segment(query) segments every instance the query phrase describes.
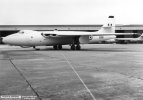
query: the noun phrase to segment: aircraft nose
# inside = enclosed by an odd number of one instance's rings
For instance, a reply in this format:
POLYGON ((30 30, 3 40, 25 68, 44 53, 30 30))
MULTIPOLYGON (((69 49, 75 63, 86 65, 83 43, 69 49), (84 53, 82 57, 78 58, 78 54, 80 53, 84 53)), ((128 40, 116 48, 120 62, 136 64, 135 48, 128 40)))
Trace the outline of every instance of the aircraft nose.
POLYGON ((22 39, 24 38, 22 37, 18 37, 18 35, 12 34, 13 35, 9 35, 7 36, 2 38, 2 43, 12 45, 16 45, 20 44, 22 39))
POLYGON ((5 36, 7 37, 3 37, 1 41, 3 44, 9 44, 11 39, 10 40, 9 36, 5 36))

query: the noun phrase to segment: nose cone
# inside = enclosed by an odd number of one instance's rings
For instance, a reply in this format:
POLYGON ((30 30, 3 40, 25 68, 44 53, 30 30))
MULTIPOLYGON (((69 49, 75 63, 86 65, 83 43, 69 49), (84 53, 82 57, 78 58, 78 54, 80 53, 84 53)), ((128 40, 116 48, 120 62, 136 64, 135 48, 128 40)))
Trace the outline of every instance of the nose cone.
POLYGON ((7 37, 3 37, 1 41, 3 44, 10 44, 11 41, 10 36, 5 36, 7 37))
POLYGON ((9 35, 7 36, 2 38, 2 42, 5 44, 12 45, 19 45, 23 44, 23 38, 25 38, 16 34, 11 34, 13 35, 9 35))

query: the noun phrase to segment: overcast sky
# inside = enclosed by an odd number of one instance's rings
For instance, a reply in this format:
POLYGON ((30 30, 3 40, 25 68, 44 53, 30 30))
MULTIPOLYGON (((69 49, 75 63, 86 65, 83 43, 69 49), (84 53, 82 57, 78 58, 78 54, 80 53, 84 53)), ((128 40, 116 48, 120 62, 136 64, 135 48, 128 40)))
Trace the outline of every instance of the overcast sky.
POLYGON ((119 24, 143 24, 143 0, 0 0, 0 25, 18 25, 38 25, 36 24, 44 25, 71 24, 104 24, 104 23, 109 15, 114 15, 116 18, 116 23, 119 24))

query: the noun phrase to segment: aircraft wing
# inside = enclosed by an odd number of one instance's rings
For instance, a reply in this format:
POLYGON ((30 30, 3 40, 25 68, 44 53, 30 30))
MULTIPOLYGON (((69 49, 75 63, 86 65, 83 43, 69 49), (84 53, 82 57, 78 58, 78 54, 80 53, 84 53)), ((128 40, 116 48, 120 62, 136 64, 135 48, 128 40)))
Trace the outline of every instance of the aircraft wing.
POLYGON ((53 31, 51 32, 43 32, 44 35, 48 36, 52 35, 53 36, 88 36, 92 35, 93 36, 97 36, 110 35, 132 35, 136 33, 105 33, 91 32, 81 32, 67 31, 55 31, 57 32, 53 31))
POLYGON ((136 38, 117 38, 114 40, 123 40, 130 41, 139 40, 136 38))

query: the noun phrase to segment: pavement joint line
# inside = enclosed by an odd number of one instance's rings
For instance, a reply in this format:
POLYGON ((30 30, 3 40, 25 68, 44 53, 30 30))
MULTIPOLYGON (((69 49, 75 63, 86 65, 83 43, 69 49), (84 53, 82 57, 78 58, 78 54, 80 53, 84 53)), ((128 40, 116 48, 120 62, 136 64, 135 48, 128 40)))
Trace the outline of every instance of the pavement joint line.
MULTIPOLYGON (((52 63, 56 63, 54 62, 58 63, 67 62, 65 61, 60 61, 56 60, 58 61, 53 60, 49 62, 47 62, 47 64, 52 63)), ((18 60, 16 61, 20 60, 24 60, 22 59, 10 59, 13 60, 18 60)), ((8 59, 0 59, 1 60, 10 60, 8 59)), ((36 59, 29 59, 32 60, 38 60, 36 59)), ((46 59, 45 58, 45 60, 46 60, 46 59)))
POLYGON ((85 83, 80 76, 71 63, 68 59, 63 53, 62 55, 65 59, 66 61, 72 69, 76 75, 77 75, 80 81, 81 81, 85 88, 86 88, 87 92, 89 92, 89 93, 93 99, 93 100, 97 100, 96 99, 90 90, 85 83))
POLYGON ((9 59, 10 62, 20 75, 26 82, 28 85, 32 90, 35 94, 39 100, 42 100, 39 95, 35 90, 30 83, 23 74, 16 66, 12 61, 12 59, 9 59))

